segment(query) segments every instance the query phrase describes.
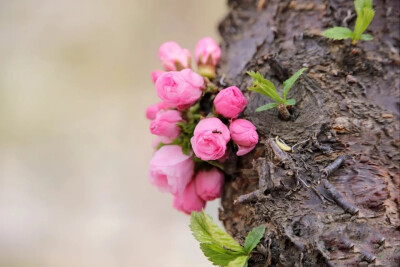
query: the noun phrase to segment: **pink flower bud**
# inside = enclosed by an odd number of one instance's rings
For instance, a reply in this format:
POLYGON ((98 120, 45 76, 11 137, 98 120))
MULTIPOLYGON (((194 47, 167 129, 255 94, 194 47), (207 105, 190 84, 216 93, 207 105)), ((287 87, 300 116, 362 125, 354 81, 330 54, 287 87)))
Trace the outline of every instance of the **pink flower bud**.
POLYGON ((238 145, 239 150, 236 154, 239 156, 245 155, 254 149, 254 148, 258 142, 258 135, 256 131, 256 127, 249 121, 244 119, 237 119, 230 123, 229 129, 231 133, 231 137, 234 143, 238 145))
POLYGON ((156 70, 151 73, 152 79, 152 80, 155 84, 157 80, 159 76, 160 76, 165 72, 161 70, 156 70))
POLYGON ((181 196, 174 196, 173 206, 177 209, 177 210, 182 211, 189 215, 190 215, 192 211, 201 211, 205 206, 205 201, 202 199, 197 195, 194 181, 188 184, 188 185, 181 196))
POLYGON ((181 110, 182 110, 194 104, 200 97, 202 93, 202 88, 204 85, 204 79, 199 75, 190 69, 185 69, 179 72, 173 71, 164 73, 157 79, 156 84, 156 88, 158 96, 164 101, 164 103, 170 107, 176 107, 181 110))
POLYGON ((165 109, 166 107, 165 103, 161 102, 159 102, 159 103, 148 106, 146 110, 146 118, 151 119, 149 120, 154 120, 156 117, 157 113, 161 110, 165 109))
POLYGON ((243 111, 247 104, 247 100, 242 93, 236 86, 232 86, 222 90, 218 93, 214 100, 214 106, 217 113, 220 114, 226 118, 237 118, 239 114, 243 111))
POLYGON ((221 196, 221 191, 224 181, 224 174, 216 168, 211 169, 213 170, 207 171, 201 171, 197 174, 195 179, 196 189, 197 194, 205 201, 211 201, 221 196))
POLYGON ((150 182, 159 188, 162 192, 169 192, 176 195, 182 195, 186 187, 192 179, 194 171, 194 163, 191 158, 191 155, 187 155, 183 154, 181 147, 177 145, 167 145, 162 147, 154 153, 154 155, 150 162, 150 170, 149 174, 150 182))
POLYGON ((164 43, 160 46, 158 56, 164 67, 167 71, 171 71, 180 70, 186 68, 190 68, 190 61, 191 57, 190 53, 187 49, 183 49, 175 42, 170 41, 172 42, 166 42, 164 43))
POLYGON ((221 55, 221 50, 218 44, 210 37, 207 37, 200 39, 196 46, 195 53, 195 58, 198 65, 210 65, 215 67, 221 55))
POLYGON ((167 110, 165 111, 159 111, 156 116, 155 120, 152 121, 150 125, 150 130, 152 134, 156 135, 163 136, 174 139, 178 137, 180 133, 180 129, 178 125, 176 124, 181 121, 182 121, 182 118, 179 111, 173 110, 167 110))
POLYGON ((194 131, 194 135, 191 139, 191 143, 193 150, 197 157, 203 160, 215 160, 220 158, 225 155, 227 141, 228 143, 230 139, 230 134, 228 129, 226 125, 221 122, 218 118, 207 118, 200 121, 197 125, 194 131))

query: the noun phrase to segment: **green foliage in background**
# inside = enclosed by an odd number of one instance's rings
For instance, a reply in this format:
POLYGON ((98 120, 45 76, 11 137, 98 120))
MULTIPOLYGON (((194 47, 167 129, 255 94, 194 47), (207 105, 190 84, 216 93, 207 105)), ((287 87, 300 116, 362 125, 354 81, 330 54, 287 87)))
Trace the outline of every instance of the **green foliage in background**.
POLYGON ((200 242, 200 247, 206 257, 215 265, 230 267, 247 267, 251 252, 257 245, 263 236, 266 228, 262 226, 254 228, 247 236, 243 247, 238 244, 232 237, 214 223, 211 217, 203 211, 201 212, 191 212, 191 222, 190 227, 196 240, 200 242))
POLYGON ((336 40, 352 39, 352 44, 356 44, 359 40, 363 40, 368 41, 374 38, 369 34, 362 34, 367 29, 371 22, 374 16, 375 12, 372 7, 372 0, 355 0, 354 3, 355 9, 357 14, 357 18, 355 26, 354 31, 351 31, 351 29, 344 27, 335 27, 328 29, 323 32, 324 37, 336 40))

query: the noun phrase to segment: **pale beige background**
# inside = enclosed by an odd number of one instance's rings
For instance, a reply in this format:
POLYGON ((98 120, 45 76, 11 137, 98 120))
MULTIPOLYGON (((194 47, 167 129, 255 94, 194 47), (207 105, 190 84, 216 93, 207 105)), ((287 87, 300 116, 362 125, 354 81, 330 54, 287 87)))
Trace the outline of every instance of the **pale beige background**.
MULTIPOLYGON (((210 266, 188 229, 189 217, 172 209, 172 197, 159 192, 148 183, 147 165, 152 153, 148 122, 144 117, 145 107, 157 100, 150 76, 152 70, 161 67, 157 59, 158 46, 165 41, 174 40, 193 51, 196 41, 207 34, 217 38, 216 26, 226 10, 224 0, 40 0, 0 0, 0 266, 210 266)), ((207 210, 215 216, 218 203, 213 203, 207 210)))

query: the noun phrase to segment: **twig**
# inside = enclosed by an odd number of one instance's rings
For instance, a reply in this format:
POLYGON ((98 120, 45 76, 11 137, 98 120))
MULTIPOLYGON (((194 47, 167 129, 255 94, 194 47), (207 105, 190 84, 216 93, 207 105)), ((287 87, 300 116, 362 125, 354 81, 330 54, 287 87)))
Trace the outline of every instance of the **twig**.
POLYGON ((328 192, 334 201, 342 208, 347 212, 353 215, 357 214, 359 211, 359 209, 355 207, 346 200, 336 189, 327 179, 322 179, 322 182, 325 188, 328 192))
POLYGON ((270 167, 267 162, 265 158, 260 158, 256 161, 258 162, 257 170, 259 178, 259 190, 263 191, 267 189, 273 185, 267 185, 267 178, 270 177, 270 167))
POLYGON ((319 197, 322 203, 325 204, 324 198, 312 184, 311 188, 315 194, 319 197))
POLYGON ((312 185, 311 187, 313 190, 322 201, 323 202, 324 202, 323 199, 325 199, 329 202, 331 203, 335 203, 335 201, 329 198, 322 192, 321 192, 316 188, 312 185))
POLYGON ((371 239, 371 243, 382 245, 385 242, 385 238, 381 235, 379 233, 375 233, 373 238, 371 239))
POLYGON ((303 141, 299 142, 292 146, 292 152, 295 152, 294 148, 297 146, 307 142, 311 139, 309 138, 303 141))
POLYGON ((340 237, 339 238, 340 243, 339 245, 339 249, 343 249, 348 250, 353 248, 354 246, 354 245, 351 241, 346 238, 342 236, 340 237))
POLYGON ((345 159, 345 157, 343 156, 339 156, 337 159, 325 168, 322 171, 322 176, 323 178, 327 178, 328 177, 342 165, 345 159))
POLYGON ((310 188, 310 187, 304 180, 300 178, 298 173, 298 169, 296 169, 295 176, 297 180, 301 181, 306 188, 310 188))
POLYGON ((362 259, 368 262, 369 263, 370 263, 376 260, 376 257, 368 252, 364 250, 361 251, 362 257, 362 259))
POLYGON ((314 135, 312 138, 312 143, 315 147, 323 152, 323 154, 329 155, 333 152, 331 147, 329 145, 323 144, 321 145, 318 140, 317 138, 318 137, 314 135))
POLYGON ((287 160, 288 158, 287 154, 278 147, 280 146, 278 146, 273 138, 269 138, 267 141, 267 142, 270 146, 274 153, 275 157, 275 159, 279 161, 279 162, 283 162, 287 160))
POLYGON ((233 204, 235 205, 239 203, 246 203, 258 200, 262 194, 261 194, 260 190, 256 190, 252 192, 247 194, 241 195, 235 200, 234 200, 233 204))

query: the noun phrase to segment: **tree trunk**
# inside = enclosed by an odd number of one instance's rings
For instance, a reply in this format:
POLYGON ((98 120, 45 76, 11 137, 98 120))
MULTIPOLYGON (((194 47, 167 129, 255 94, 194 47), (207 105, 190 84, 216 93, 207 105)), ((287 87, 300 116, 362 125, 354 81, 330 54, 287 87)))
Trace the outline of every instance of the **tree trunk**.
POLYGON ((261 140, 254 151, 242 157, 231 156, 225 167, 228 178, 224 188, 220 218, 229 233, 242 243, 248 232, 255 226, 265 225, 267 229, 264 237, 250 259, 249 266, 399 266, 400 256, 399 145, 399 93, 400 75, 399 64, 400 4, 398 0, 374 0, 375 17, 368 30, 375 39, 371 41, 361 41, 354 47, 348 41, 332 41, 319 36, 323 30, 335 26, 347 26, 353 29, 355 20, 353 1, 343 0, 322 1, 242 0, 229 0, 230 11, 219 27, 222 38, 223 57, 220 62, 217 79, 222 87, 237 85, 250 100, 243 116, 256 125, 261 140), (255 113, 256 108, 271 101, 262 95, 247 90, 253 81, 245 71, 259 71, 281 89, 280 84, 301 67, 308 67, 307 73, 300 78, 291 90, 289 97, 298 101, 290 111, 292 118, 288 121, 281 120, 276 109, 255 113), (297 144, 291 153, 283 151, 274 143, 277 135, 289 145, 297 144))

